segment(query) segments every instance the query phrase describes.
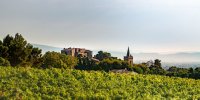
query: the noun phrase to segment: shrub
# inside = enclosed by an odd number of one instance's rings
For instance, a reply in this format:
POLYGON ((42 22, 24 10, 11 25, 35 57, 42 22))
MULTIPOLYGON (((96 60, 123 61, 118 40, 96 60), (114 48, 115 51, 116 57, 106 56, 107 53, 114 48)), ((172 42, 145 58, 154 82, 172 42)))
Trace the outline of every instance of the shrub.
POLYGON ((0 58, 0 66, 10 66, 10 62, 7 60, 1 57, 0 58))

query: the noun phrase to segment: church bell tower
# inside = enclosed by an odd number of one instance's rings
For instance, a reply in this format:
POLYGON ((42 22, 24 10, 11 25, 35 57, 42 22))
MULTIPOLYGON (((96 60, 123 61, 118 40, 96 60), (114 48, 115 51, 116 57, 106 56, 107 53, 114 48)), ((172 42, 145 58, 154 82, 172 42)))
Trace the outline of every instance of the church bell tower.
POLYGON ((128 55, 124 56, 124 61, 127 61, 129 65, 133 65, 133 57, 130 53, 129 47, 128 46, 127 54, 128 55))

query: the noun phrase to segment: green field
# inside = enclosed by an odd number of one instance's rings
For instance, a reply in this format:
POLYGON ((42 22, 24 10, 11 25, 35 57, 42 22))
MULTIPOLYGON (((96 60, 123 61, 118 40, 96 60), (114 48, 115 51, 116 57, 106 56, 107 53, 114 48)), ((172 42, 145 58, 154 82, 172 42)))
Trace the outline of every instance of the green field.
POLYGON ((158 99, 173 99, 171 98, 178 99, 200 99, 200 80, 189 79, 179 78, 172 78, 164 76, 148 75, 121 74, 107 73, 106 72, 84 71, 65 69, 44 69, 26 68, 0 67, 0 99, 10 100, 11 99, 34 99, 38 100, 41 99, 46 100, 51 99, 55 100, 56 99, 88 99, 100 100, 109 99, 143 99, 147 100, 158 99))

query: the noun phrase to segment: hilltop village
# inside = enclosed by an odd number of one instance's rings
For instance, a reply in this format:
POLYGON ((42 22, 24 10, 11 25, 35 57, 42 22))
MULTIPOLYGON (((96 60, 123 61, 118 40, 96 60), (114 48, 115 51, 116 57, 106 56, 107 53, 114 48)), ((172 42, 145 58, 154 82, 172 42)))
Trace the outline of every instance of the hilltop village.
MULTIPOLYGON (((88 58, 93 60, 97 62, 100 62, 100 60, 96 58, 96 56, 93 57, 93 52, 90 50, 88 50, 84 48, 73 48, 69 47, 71 48, 63 48, 65 49, 61 50, 61 53, 75 57, 88 57, 88 58)), ((129 65, 133 65, 133 57, 130 53, 129 47, 128 46, 127 54, 128 55, 124 56, 124 61, 127 61, 129 65)), ((117 58, 116 56, 115 58, 117 58)))
MULTIPOLYGON (((61 51, 62 54, 71 55, 69 56, 78 57, 82 57, 86 58, 85 57, 97 63, 99 63, 101 59, 97 59, 99 58, 95 56, 97 55, 93 56, 93 52, 90 50, 88 50, 84 48, 74 48, 68 47, 70 48, 65 48, 62 50, 61 51)), ((133 57, 130 53, 129 46, 127 52, 126 56, 124 56, 124 61, 128 63, 129 66, 133 66, 133 57)), ((112 69, 109 71, 122 73, 126 72, 124 73, 130 72, 126 69, 128 68, 123 68, 125 69, 112 69)), ((113 57, 109 56, 111 57, 104 57, 107 58, 112 58, 117 59, 117 57, 113 57)), ((99 51, 102 52, 104 51, 99 51)))
POLYGON ((0 41, 0 66, 22 67, 31 67, 43 69, 54 68, 58 68, 69 69, 93 71, 118 72, 136 72, 140 74, 154 74, 159 75, 174 76, 192 78, 199 79, 200 77, 200 67, 194 68, 177 68, 176 66, 172 66, 168 69, 166 70, 162 67, 161 60, 157 59, 153 60, 155 61, 140 63, 138 64, 134 63, 134 61, 133 57, 130 52, 129 48, 128 47, 127 53, 124 57, 124 59, 122 60, 112 56, 109 52, 100 51, 96 54, 93 57, 93 51, 82 48, 65 48, 59 52, 52 51, 48 51, 44 54, 42 54, 42 50, 40 48, 36 47, 35 47, 26 41, 21 34, 17 33, 14 37, 9 35, 9 34, 4 38, 0 41))

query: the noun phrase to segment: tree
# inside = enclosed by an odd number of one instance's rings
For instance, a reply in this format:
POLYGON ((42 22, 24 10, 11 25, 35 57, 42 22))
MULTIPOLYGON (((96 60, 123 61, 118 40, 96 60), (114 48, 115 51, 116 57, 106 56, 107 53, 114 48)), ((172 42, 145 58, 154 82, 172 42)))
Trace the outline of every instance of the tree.
POLYGON ((98 54, 95 55, 95 58, 101 61, 104 59, 111 58, 111 54, 107 52, 99 51, 98 54))
POLYGON ((77 59, 75 57, 64 55, 66 54, 61 54, 57 52, 53 52, 55 51, 51 52, 46 52, 44 56, 43 57, 43 61, 44 59, 42 67, 45 68, 66 68, 64 69, 69 68, 74 68, 77 64, 77 59))
POLYGON ((200 67, 196 67, 198 68, 195 68, 194 72, 195 70, 195 72, 193 76, 195 79, 200 79, 200 67))
POLYGON ((144 72, 141 67, 135 66, 136 67, 132 67, 132 69, 135 73, 136 72, 140 74, 143 74, 144 72))
POLYGON ((171 76, 180 77, 193 77, 193 68, 179 68, 175 66, 170 67, 167 71, 168 71, 167 76, 171 76))
POLYGON ((94 60, 87 57, 80 57, 79 55, 78 60, 78 66, 77 64, 76 69, 85 70, 98 70, 97 64, 94 60))
POLYGON ((154 65, 160 67, 161 68, 162 67, 161 64, 161 60, 157 59, 154 61, 154 65))
POLYGON ((46 52, 43 57, 43 61, 44 59, 43 64, 43 68, 54 68, 52 67, 57 68, 67 68, 67 65, 62 61, 60 57, 61 55, 59 53, 55 52, 46 52))
POLYGON ((9 35, 7 35, 3 40, 3 45, 9 47, 10 46, 12 41, 13 41, 13 37, 9 35))
POLYGON ((105 59, 100 62, 99 65, 98 65, 101 70, 108 71, 114 69, 122 69, 129 68, 129 64, 125 61, 119 59, 115 59, 110 58, 106 59, 105 59))
POLYGON ((108 72, 108 71, 112 69, 112 61, 111 61, 108 59, 104 59, 104 60, 100 62, 98 66, 99 66, 100 70, 103 70, 108 72))
POLYGON ((37 64, 40 62, 41 64, 41 61, 38 60, 41 59, 41 49, 35 48, 30 44, 28 44, 26 40, 25 40, 21 34, 17 33, 14 38, 12 36, 8 35, 4 38, 2 43, 0 43, 0 57, 2 57, 10 62, 11 66, 38 66, 37 64))
POLYGON ((13 37, 9 35, 7 35, 3 40, 3 42, 1 41, 2 42, 0 46, 0 57, 3 57, 5 59, 10 59, 8 57, 10 52, 8 51, 12 41, 13 41, 13 37))
POLYGON ((194 73, 194 69, 192 67, 190 68, 189 69, 189 73, 192 73, 190 74, 194 73))
POLYGON ((1 57, 0 58, 0 66, 10 66, 10 62, 7 60, 1 57))
POLYGON ((67 68, 73 69, 77 64, 78 63, 78 59, 77 58, 70 55, 62 54, 61 53, 60 57, 63 62, 67 65, 67 68))
POLYGON ((146 63, 141 63, 143 64, 134 64, 134 65, 129 67, 129 70, 134 71, 140 74, 148 74, 150 71, 149 67, 147 67, 146 63))
POLYGON ((166 75, 166 71, 162 68, 160 68, 160 67, 156 65, 157 66, 153 65, 152 66, 148 68, 150 69, 150 74, 155 74, 162 75, 166 75))
POLYGON ((2 57, 6 59, 8 59, 8 54, 9 56, 8 51, 9 48, 5 46, 2 45, 4 44, 0 44, 0 57, 2 57))
POLYGON ((150 74, 157 74, 162 75, 166 75, 166 71, 161 67, 161 60, 157 59, 154 61, 154 65, 151 65, 149 68, 150 70, 150 74))
POLYGON ((33 47, 30 43, 29 45, 28 43, 27 48, 30 53, 28 57, 28 61, 27 62, 31 63, 29 64, 33 66, 31 67, 40 67, 42 64, 42 53, 41 55, 42 51, 42 50, 38 48, 33 47))
POLYGON ((143 63, 138 65, 140 66, 139 67, 143 70, 143 74, 148 74, 150 71, 149 67, 147 67, 147 65, 143 63))
POLYGON ((200 67, 196 67, 198 68, 195 68, 195 72, 198 73, 200 73, 200 67))
POLYGON ((23 36, 17 33, 15 36, 15 38, 11 41, 9 49, 9 60, 12 66, 17 66, 21 64, 24 65, 21 63, 26 63, 27 58, 31 51, 29 49, 29 52, 27 48, 26 50, 27 41, 22 37, 23 36))
POLYGON ((178 70, 179 69, 175 66, 170 67, 167 71, 172 72, 177 72, 178 70))

